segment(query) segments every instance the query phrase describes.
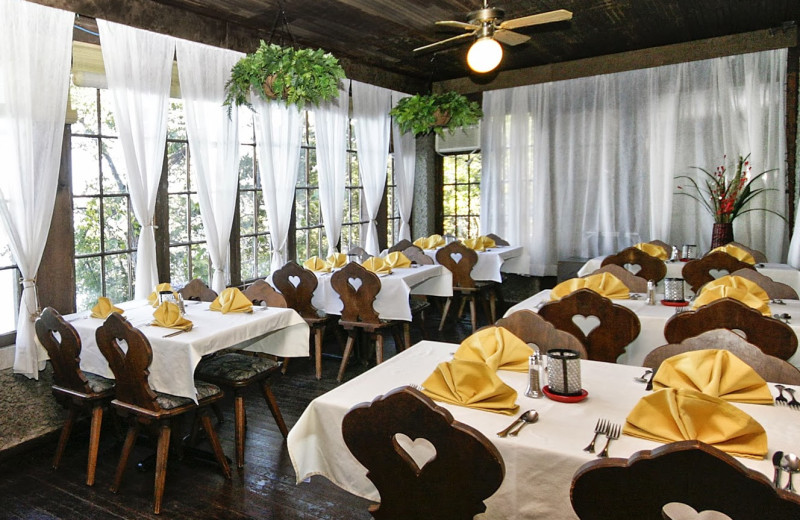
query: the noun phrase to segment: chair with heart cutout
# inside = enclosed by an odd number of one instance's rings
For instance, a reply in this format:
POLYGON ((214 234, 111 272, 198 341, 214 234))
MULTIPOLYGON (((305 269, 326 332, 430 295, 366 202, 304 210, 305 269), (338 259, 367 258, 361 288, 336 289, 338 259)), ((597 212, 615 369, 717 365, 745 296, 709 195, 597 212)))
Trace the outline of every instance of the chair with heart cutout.
MULTIPOLYGON (((471 317, 472 332, 476 332, 477 326, 476 297, 482 295, 481 301, 489 323, 494 323, 495 319, 496 296, 495 289, 498 283, 490 281, 477 281, 472 278, 471 272, 478 260, 478 254, 473 250, 456 241, 449 244, 437 250, 436 255, 436 261, 452 272, 454 296, 459 296, 461 300, 457 317, 461 316, 465 303, 469 301, 471 317)), ((438 331, 442 331, 451 305, 453 297, 447 297, 438 331)))
POLYGON ((589 359, 614 363, 632 341, 636 339, 640 332, 641 326, 638 318, 634 312, 623 306, 615 304, 610 300, 589 289, 580 289, 558 300, 549 302, 541 307, 539 314, 557 328, 567 332, 578 338, 586 347, 589 359))
POLYGON ((580 340, 573 335, 557 328, 537 313, 524 308, 498 320, 495 325, 506 329, 526 343, 533 343, 539 347, 540 353, 544 355, 551 349, 567 349, 577 351, 582 359, 588 359, 587 350, 580 340))
POLYGON ((705 284, 721 276, 729 274, 741 269, 755 269, 753 266, 734 257, 722 251, 717 251, 708 254, 700 259, 692 260, 686 263, 682 270, 682 275, 686 283, 689 284, 693 292, 698 293, 701 287, 705 284))
POLYGON ((487 509, 483 501, 496 492, 502 483, 506 470, 498 449, 482 434, 474 428, 454 420, 451 414, 418 390, 408 387, 401 387, 375 399, 372 403, 363 403, 352 408, 342 420, 342 435, 347 446, 355 457, 368 471, 367 475, 380 493, 380 503, 370 506, 369 510, 374 518, 413 520, 445 519, 456 520, 468 520, 487 509))
POLYGON ((633 247, 629 247, 613 255, 605 257, 601 263, 601 267, 612 264, 618 265, 625 268, 633 274, 646 280, 653 280, 657 282, 663 279, 666 275, 667 271, 666 264, 661 260, 648 254, 637 248, 633 247))
POLYGON ((635 275, 631 272, 623 267, 616 264, 608 264, 585 276, 590 276, 606 272, 611 273, 621 281, 622 281, 631 293, 646 293, 647 289, 647 280, 641 277, 635 275))

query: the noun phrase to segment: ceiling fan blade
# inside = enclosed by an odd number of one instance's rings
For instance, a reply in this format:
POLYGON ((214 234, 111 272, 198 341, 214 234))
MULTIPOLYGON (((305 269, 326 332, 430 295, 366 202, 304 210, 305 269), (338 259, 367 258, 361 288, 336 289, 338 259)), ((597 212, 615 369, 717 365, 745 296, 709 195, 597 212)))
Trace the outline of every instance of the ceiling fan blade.
POLYGON ((530 39, 530 36, 525 35, 504 29, 498 29, 494 34, 494 38, 499 41, 505 44, 512 46, 518 45, 524 43, 530 39))
POLYGON ((471 30, 473 31, 479 29, 479 26, 472 24, 467 23, 458 21, 437 21, 434 25, 460 28, 466 30, 471 30))
POLYGON ((561 9, 514 19, 505 21, 500 24, 498 28, 501 29, 513 29, 528 26, 555 22, 569 20, 573 17, 571 11, 561 9))
POLYGON ((459 40, 466 38, 474 37, 474 32, 472 33, 467 33, 459 35, 424 46, 416 48, 412 51, 415 53, 431 50, 442 45, 459 40))

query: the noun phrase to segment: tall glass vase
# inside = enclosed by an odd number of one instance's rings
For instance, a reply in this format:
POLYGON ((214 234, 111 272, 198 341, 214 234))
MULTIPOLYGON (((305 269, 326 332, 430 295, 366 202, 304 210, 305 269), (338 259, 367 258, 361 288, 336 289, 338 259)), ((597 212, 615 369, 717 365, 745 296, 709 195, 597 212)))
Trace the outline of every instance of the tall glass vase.
POLYGON ((729 222, 730 223, 714 223, 712 235, 711 248, 712 249, 722 246, 734 241, 733 228, 733 224, 729 222))

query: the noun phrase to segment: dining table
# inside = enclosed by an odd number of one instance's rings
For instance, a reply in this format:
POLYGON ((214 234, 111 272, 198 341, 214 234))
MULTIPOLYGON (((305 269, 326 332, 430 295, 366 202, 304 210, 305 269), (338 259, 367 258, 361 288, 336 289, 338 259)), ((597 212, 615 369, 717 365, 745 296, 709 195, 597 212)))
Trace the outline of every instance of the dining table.
MULTIPOLYGON (((515 417, 441 402, 435 403, 450 412, 455 419, 477 429, 499 450, 505 465, 505 476, 501 486, 486 502, 487 512, 474 517, 481 520, 526 519, 576 520, 569 497, 572 476, 585 463, 597 458, 583 450, 592 438, 597 421, 601 418, 621 426, 638 400, 647 394, 644 383, 634 380, 643 374, 643 367, 584 360, 580 360, 581 383, 588 396, 580 402, 557 402, 545 397, 535 399, 524 396, 529 374, 500 370, 498 377, 517 392, 518 414, 531 408, 539 412, 539 420, 525 428, 515 437, 499 438, 496 433, 506 428, 515 417)), ((374 400, 395 388, 407 385, 421 385, 439 364, 451 360, 458 344, 422 341, 370 370, 313 400, 290 431, 287 443, 298 486, 311 477, 322 476, 352 494, 377 502, 380 498, 365 469, 348 450, 342 437, 341 426, 343 418, 353 406, 374 400)), ((776 451, 800 453, 800 424, 798 412, 787 407, 736 403, 731 403, 750 415, 766 429, 769 453, 765 459, 736 458, 748 467, 772 478, 771 456, 776 451)), ((610 457, 629 457, 637 451, 655 449, 661 443, 625 435, 610 443, 610 457)), ((600 437, 597 444, 602 448, 605 439, 600 437)), ((774 396, 778 392, 769 384, 774 396)))
MULTIPOLYGON (((664 333, 664 328, 669 318, 676 313, 691 309, 691 304, 684 307, 678 307, 662 304, 663 294, 657 294, 655 305, 647 305, 646 294, 632 293, 630 299, 613 299, 613 303, 621 305, 633 311, 639 319, 641 327, 640 332, 636 339, 627 346, 624 353, 617 358, 617 362, 630 365, 641 365, 648 353, 660 346, 667 344, 664 333)), ((800 300, 790 300, 774 300, 769 304, 771 313, 781 315, 785 314, 790 317, 784 319, 800 339, 800 300)), ((504 315, 504 318, 519 310, 529 310, 537 312, 542 305, 550 300, 550 290, 543 290, 509 308, 504 315)), ((800 349, 787 361, 800 369, 800 349)), ((591 323, 584 320, 580 324, 591 323)))
MULTIPOLYGON (((530 256, 523 246, 497 246, 489 248, 484 251, 478 251, 478 260, 470 273, 473 280, 502 282, 501 272, 526 275, 530 275, 530 256)), ((425 254, 436 260, 437 249, 424 250, 425 254)))
MULTIPOLYGON (((252 312, 246 313, 237 312, 223 313, 210 310, 210 303, 186 300, 184 317, 193 323, 191 330, 184 332, 152 325, 154 308, 147 300, 135 300, 117 304, 129 322, 147 337, 153 352, 153 359, 149 368, 149 384, 155 391, 195 399, 194 372, 202 357, 227 348, 233 348, 285 357, 307 357, 309 353, 308 347, 309 327, 303 318, 293 309, 261 306, 254 306, 252 312)), ((82 344, 80 369, 113 379, 113 373, 97 344, 95 333, 105 320, 92 317, 89 311, 63 316, 77 330, 82 344)))

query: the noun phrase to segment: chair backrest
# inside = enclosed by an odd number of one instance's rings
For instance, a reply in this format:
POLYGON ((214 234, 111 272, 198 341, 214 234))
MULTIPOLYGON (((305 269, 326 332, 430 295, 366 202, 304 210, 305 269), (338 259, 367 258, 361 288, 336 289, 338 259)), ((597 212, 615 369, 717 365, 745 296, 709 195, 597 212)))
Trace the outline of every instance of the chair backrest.
POLYGON ((666 264, 661 260, 646 253, 637 248, 629 247, 613 255, 605 257, 601 263, 601 267, 611 264, 615 264, 623 267, 627 269, 633 274, 646 280, 653 280, 657 282, 664 278, 667 272, 666 264))
POLYGON ((80 368, 81 341, 78 333, 53 307, 46 307, 34 324, 38 339, 49 355, 53 369, 53 381, 58 386, 79 392, 89 394, 93 393, 84 374, 80 368))
POLYGON ((362 247, 358 246, 350 248, 347 253, 347 256, 355 255, 360 263, 362 262, 370 257, 371 255, 365 251, 362 247))
POLYGON ((735 241, 728 244, 737 247, 751 254, 756 263, 767 263, 768 261, 766 255, 762 251, 756 250, 735 241))
POLYGON ((681 343, 664 345, 655 349, 648 353, 643 362, 643 366, 657 370, 665 359, 684 352, 708 349, 721 349, 729 351, 746 363, 766 381, 794 385, 800 385, 800 369, 785 360, 763 353, 760 348, 729 329, 712 329, 697 336, 685 339, 681 343))
POLYGON ((485 236, 494 240, 494 241, 497 246, 510 246, 509 242, 497 235, 493 233, 490 233, 485 236))
POLYGON ((558 300, 546 303, 539 311, 540 315, 559 329, 567 332, 578 338, 586 347, 589 359, 614 363, 621 354, 625 352, 625 348, 639 335, 641 326, 638 318, 634 312, 588 289, 580 289, 558 300), (578 323, 582 321, 589 324, 592 317, 598 322, 586 335, 578 323))
POLYGON ((116 312, 110 314, 103 324, 96 330, 96 339, 99 349, 109 364, 115 378, 116 400, 155 412, 163 411, 156 399, 156 394, 148 384, 149 369, 153 356, 152 349, 149 342, 142 332, 132 326, 124 316, 116 312), (120 341, 124 341, 127 346, 126 351, 121 348, 120 341))
POLYGON ((275 290, 269 283, 262 279, 258 279, 244 290, 243 293, 252 303, 258 305, 264 302, 269 307, 287 308, 287 301, 283 295, 275 290))
POLYGON ((687 338, 696 336, 708 330, 722 328, 741 331, 748 342, 757 346, 765 353, 788 361, 798 348, 798 339, 791 326, 777 319, 764 316, 758 311, 736 300, 729 298, 723 298, 703 306, 696 310, 683 312, 674 315, 665 323, 664 336, 668 343, 680 343, 687 338))
POLYGON ((374 309, 373 305, 381 286, 378 276, 357 263, 351 262, 331 275, 331 286, 339 295, 343 303, 343 308, 340 320, 350 322, 380 323, 379 315, 374 309))
POLYGON ((494 325, 505 328, 526 343, 535 343, 539 348, 541 353, 544 354, 551 349, 569 349, 578 351, 582 359, 588 359, 588 354, 585 347, 578 338, 568 332, 558 329, 551 323, 531 310, 519 310, 497 321, 494 325))
POLYGON ((786 284, 774 281, 772 278, 761 273, 754 269, 745 268, 735 271, 730 275, 740 276, 749 280, 755 283, 763 289, 771 299, 798 299, 798 294, 792 287, 786 284))
POLYGON ((401 252, 414 244, 408 239, 401 239, 395 244, 388 248, 388 252, 401 252))
POLYGON ((318 280, 315 274, 311 271, 301 266, 296 261, 289 261, 282 267, 273 273, 272 279, 273 283, 281 293, 285 299, 288 306, 296 311, 304 318, 319 318, 318 310, 313 306, 312 301, 313 294, 318 285, 318 280))
POLYGON ((636 452, 629 459, 619 458, 595 459, 583 465, 572 478, 571 500, 574 511, 581 520, 663 520, 662 509, 666 504, 678 502, 692 507, 699 513, 705 511, 718 511, 735 520, 787 520, 800 518, 800 496, 787 491, 776 490, 763 474, 749 469, 733 457, 718 449, 698 441, 689 440, 667 444, 652 450, 636 452))
POLYGON ((203 301, 208 302, 213 302, 216 298, 218 296, 216 292, 208 287, 201 279, 195 278, 188 283, 183 287, 177 291, 181 296, 185 300, 203 301))
POLYGON ((697 294, 702 286, 722 275, 729 274, 741 269, 755 269, 752 265, 741 261, 734 257, 722 251, 716 251, 708 254, 700 259, 692 260, 686 263, 682 270, 682 275, 684 279, 691 287, 694 292, 697 294))
POLYGON ((665 242, 661 240, 651 240, 651 241, 647 243, 655 245, 662 247, 664 249, 668 256, 670 256, 672 248, 672 245, 668 244, 665 242))
POLYGON ((413 263, 420 265, 434 265, 434 259, 426 254, 421 248, 412 244, 412 245, 402 251, 405 256, 413 263))
POLYGON ((478 259, 478 254, 473 250, 466 247, 461 242, 455 241, 437 250, 436 255, 436 261, 452 272, 453 281, 454 287, 469 288, 475 287, 475 283, 471 276, 471 272, 478 259))
POLYGON ((486 437, 474 428, 456 421, 447 410, 438 406, 424 394, 409 387, 402 387, 376 399, 371 403, 360 404, 352 408, 343 419, 342 430, 344 441, 354 456, 368 471, 367 476, 375 485, 380 495, 380 504, 371 506, 370 511, 374 518, 413 520, 429 520, 435 518, 445 518, 453 520, 467 520, 485 511, 484 500, 493 494, 500 486, 504 477, 505 467, 500 453, 486 437), (415 441, 415 447, 421 444, 420 439, 425 439, 435 449, 435 457, 429 445, 424 460, 419 460, 418 450, 406 451, 403 441, 408 439, 415 441))
POLYGON ((605 272, 612 274, 625 284, 628 288, 630 292, 639 293, 645 293, 647 290, 647 279, 637 276, 622 266, 615 264, 608 264, 596 270, 588 275, 587 276, 605 272))

